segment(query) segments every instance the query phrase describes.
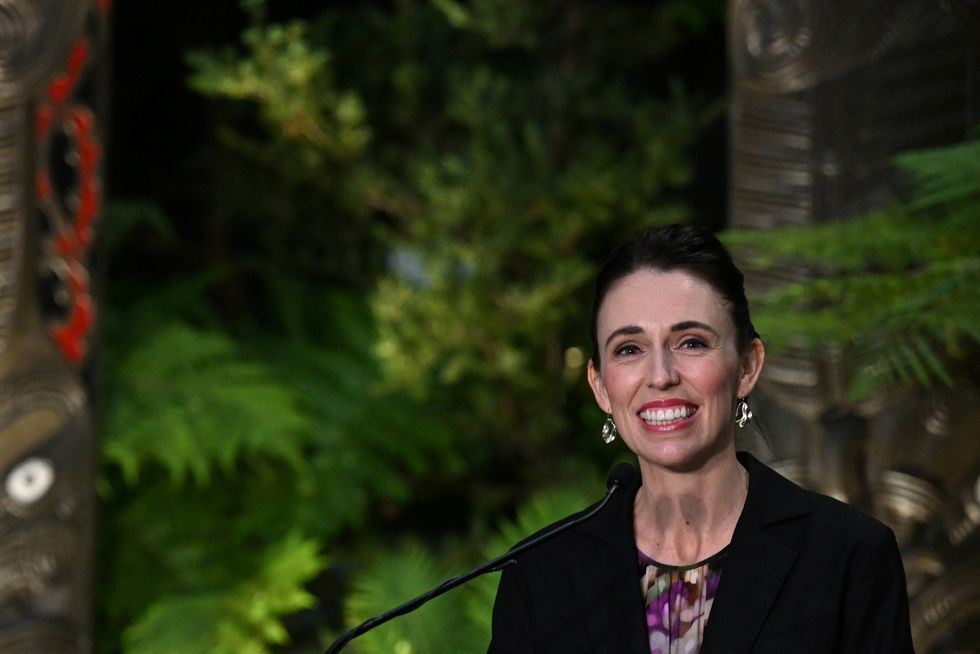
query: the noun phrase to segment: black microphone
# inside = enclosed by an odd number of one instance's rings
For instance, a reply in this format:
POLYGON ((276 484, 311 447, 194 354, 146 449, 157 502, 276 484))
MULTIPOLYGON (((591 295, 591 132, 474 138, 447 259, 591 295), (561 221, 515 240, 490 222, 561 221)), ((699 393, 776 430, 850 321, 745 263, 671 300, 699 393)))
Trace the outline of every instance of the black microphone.
POLYGON ((333 654, 339 651, 353 639, 396 617, 412 612, 430 600, 478 576, 491 572, 498 571, 509 565, 516 563, 516 557, 557 535, 591 518, 604 508, 612 496, 619 490, 632 484, 636 474, 635 469, 629 463, 621 462, 614 467, 607 478, 607 491, 603 499, 592 509, 575 518, 559 524, 516 546, 506 553, 488 561, 466 573, 446 580, 430 591, 426 592, 383 614, 370 619, 345 633, 331 644, 324 654, 333 654))

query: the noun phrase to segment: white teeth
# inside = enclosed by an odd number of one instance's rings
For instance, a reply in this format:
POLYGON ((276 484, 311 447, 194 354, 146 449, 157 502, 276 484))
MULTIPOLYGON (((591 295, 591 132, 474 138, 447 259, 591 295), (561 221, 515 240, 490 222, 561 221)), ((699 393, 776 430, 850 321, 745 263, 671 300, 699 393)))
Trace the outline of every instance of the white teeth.
POLYGON ((648 409, 640 412, 639 416, 648 424, 665 424, 686 418, 694 412, 693 407, 684 405, 666 409, 648 409))

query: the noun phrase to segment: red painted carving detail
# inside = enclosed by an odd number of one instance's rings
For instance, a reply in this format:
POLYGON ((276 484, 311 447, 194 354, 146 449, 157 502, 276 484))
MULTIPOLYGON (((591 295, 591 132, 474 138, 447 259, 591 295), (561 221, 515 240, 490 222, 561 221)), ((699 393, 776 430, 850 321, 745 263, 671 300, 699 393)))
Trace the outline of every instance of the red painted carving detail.
POLYGON ((67 59, 65 70, 54 78, 49 84, 48 93, 49 101, 56 106, 66 102, 82 74, 84 66, 88 59, 89 43, 87 37, 82 37, 74 46, 67 59))
MULTIPOLYGON (((86 73, 91 62, 93 48, 88 36, 82 36, 75 44, 67 58, 62 72, 53 78, 35 111, 35 130, 38 146, 37 168, 35 176, 35 190, 38 202, 50 228, 48 249, 61 283, 69 298, 64 318, 50 321, 50 334, 66 358, 73 363, 83 363, 87 353, 87 342, 95 323, 96 307, 90 292, 90 280, 86 267, 87 256, 94 238, 94 224, 101 211, 102 203, 99 169, 102 157, 102 148, 97 136, 95 115, 76 96, 80 81, 86 73), (77 178, 69 200, 59 197, 52 180, 49 166, 54 157, 63 157, 72 167, 77 178), (55 152, 52 134, 61 130, 68 139, 67 152, 55 152)), ((103 19, 107 16, 110 1, 98 0, 93 5, 103 19)))

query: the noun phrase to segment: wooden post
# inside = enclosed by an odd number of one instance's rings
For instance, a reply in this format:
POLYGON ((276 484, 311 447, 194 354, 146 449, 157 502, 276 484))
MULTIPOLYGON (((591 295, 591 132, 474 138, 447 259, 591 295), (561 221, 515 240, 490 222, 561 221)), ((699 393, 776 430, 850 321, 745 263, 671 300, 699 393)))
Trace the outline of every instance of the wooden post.
POLYGON ((101 122, 104 45, 109 11, 108 1, 68 0, 0 0, 0 190, 0 477, 0 651, 15 654, 90 652, 95 523, 93 405, 94 336, 97 314, 91 271, 91 250, 102 209, 103 144, 101 122))
MULTIPOLYGON (((980 122, 980 2, 968 0, 729 0, 729 62, 732 71, 730 129, 731 146, 730 227, 763 229, 846 220, 880 207, 892 197, 897 181, 888 162, 900 151, 962 142, 980 122)), ((975 428, 980 416, 975 389, 944 389, 900 397, 879 397, 856 405, 846 397, 840 352, 826 351, 816 355, 801 349, 769 358, 762 382, 761 415, 768 418, 772 464, 800 483, 860 505, 892 525, 903 548, 912 599, 913 634, 919 654, 972 651, 980 617, 980 457, 975 428)), ((817 274, 803 265, 790 263, 760 271, 746 271, 748 293, 817 274)))

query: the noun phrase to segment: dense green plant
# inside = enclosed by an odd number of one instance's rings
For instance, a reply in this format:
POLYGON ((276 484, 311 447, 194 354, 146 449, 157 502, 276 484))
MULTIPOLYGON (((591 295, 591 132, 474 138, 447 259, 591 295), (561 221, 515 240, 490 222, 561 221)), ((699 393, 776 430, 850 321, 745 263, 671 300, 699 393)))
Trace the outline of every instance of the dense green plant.
POLYGON ((378 237, 387 261, 372 297, 380 335, 375 347, 391 384, 424 399, 451 396, 454 408, 445 417, 470 436, 469 448, 475 461, 493 459, 497 441, 527 459, 545 456, 553 438, 568 429, 566 350, 585 344, 580 317, 597 257, 619 233, 650 222, 684 219, 687 210, 678 193, 692 177, 688 149, 706 123, 717 118, 719 104, 692 96, 678 78, 668 83, 651 75, 684 35, 696 34, 721 17, 721 3, 666 2, 654 7, 616 7, 601 3, 459 3, 444 1, 330 10, 307 22, 265 24, 260 5, 251 4, 255 22, 243 35, 243 51, 193 54, 195 88, 214 97, 250 100, 265 131, 258 139, 242 130, 224 132, 227 143, 269 166, 291 184, 323 194, 325 211, 337 212, 347 231, 369 230, 378 237))
POLYGON ((412 493, 411 479, 427 476, 435 468, 450 472, 460 464, 446 429, 402 394, 378 391, 378 369, 370 355, 370 321, 363 302, 336 295, 323 297, 332 343, 325 345, 295 339, 280 343, 261 335, 235 337, 213 326, 193 326, 181 320, 165 320, 154 329, 142 332, 129 351, 111 352, 106 362, 107 402, 103 443, 105 514, 102 533, 112 560, 102 592, 107 629, 119 629, 127 652, 186 651, 267 651, 261 646, 285 641, 280 617, 312 604, 312 597, 302 586, 323 570, 324 542, 362 523, 379 501, 404 502, 412 493), (185 647, 169 647, 186 637, 185 647))
POLYGON ((908 183, 899 200, 882 210, 851 221, 814 227, 727 234, 727 241, 741 251, 749 265, 763 269, 777 262, 793 261, 811 267, 810 279, 780 287, 762 298, 753 306, 760 328, 776 351, 789 346, 821 350, 837 347, 842 353, 853 399, 862 399, 873 391, 899 384, 955 384, 957 379, 975 378, 980 329, 980 160, 980 141, 903 154, 895 162, 908 183))
MULTIPOLYGON (((688 218, 693 144, 706 126, 720 119, 719 85, 672 74, 689 62, 679 46, 721 25, 721 0, 614 6, 597 1, 348 3, 326 6, 304 19, 270 19, 276 5, 250 0, 242 4, 251 18, 238 47, 189 54, 192 88, 212 99, 217 147, 202 150, 195 162, 208 195, 181 199, 196 212, 185 216, 135 202, 115 204, 106 235, 114 268, 105 325, 102 571, 99 614, 103 651, 267 652, 315 650, 347 624, 384 610, 486 556, 496 555, 528 532, 593 500, 608 453, 599 453, 594 434, 600 421, 583 380, 589 278, 612 241, 640 225, 688 218), (545 497, 518 511, 532 492, 545 497)), ((350 646, 352 651, 478 651, 486 645, 494 576, 350 646), (433 645, 429 633, 456 635, 433 645)))

